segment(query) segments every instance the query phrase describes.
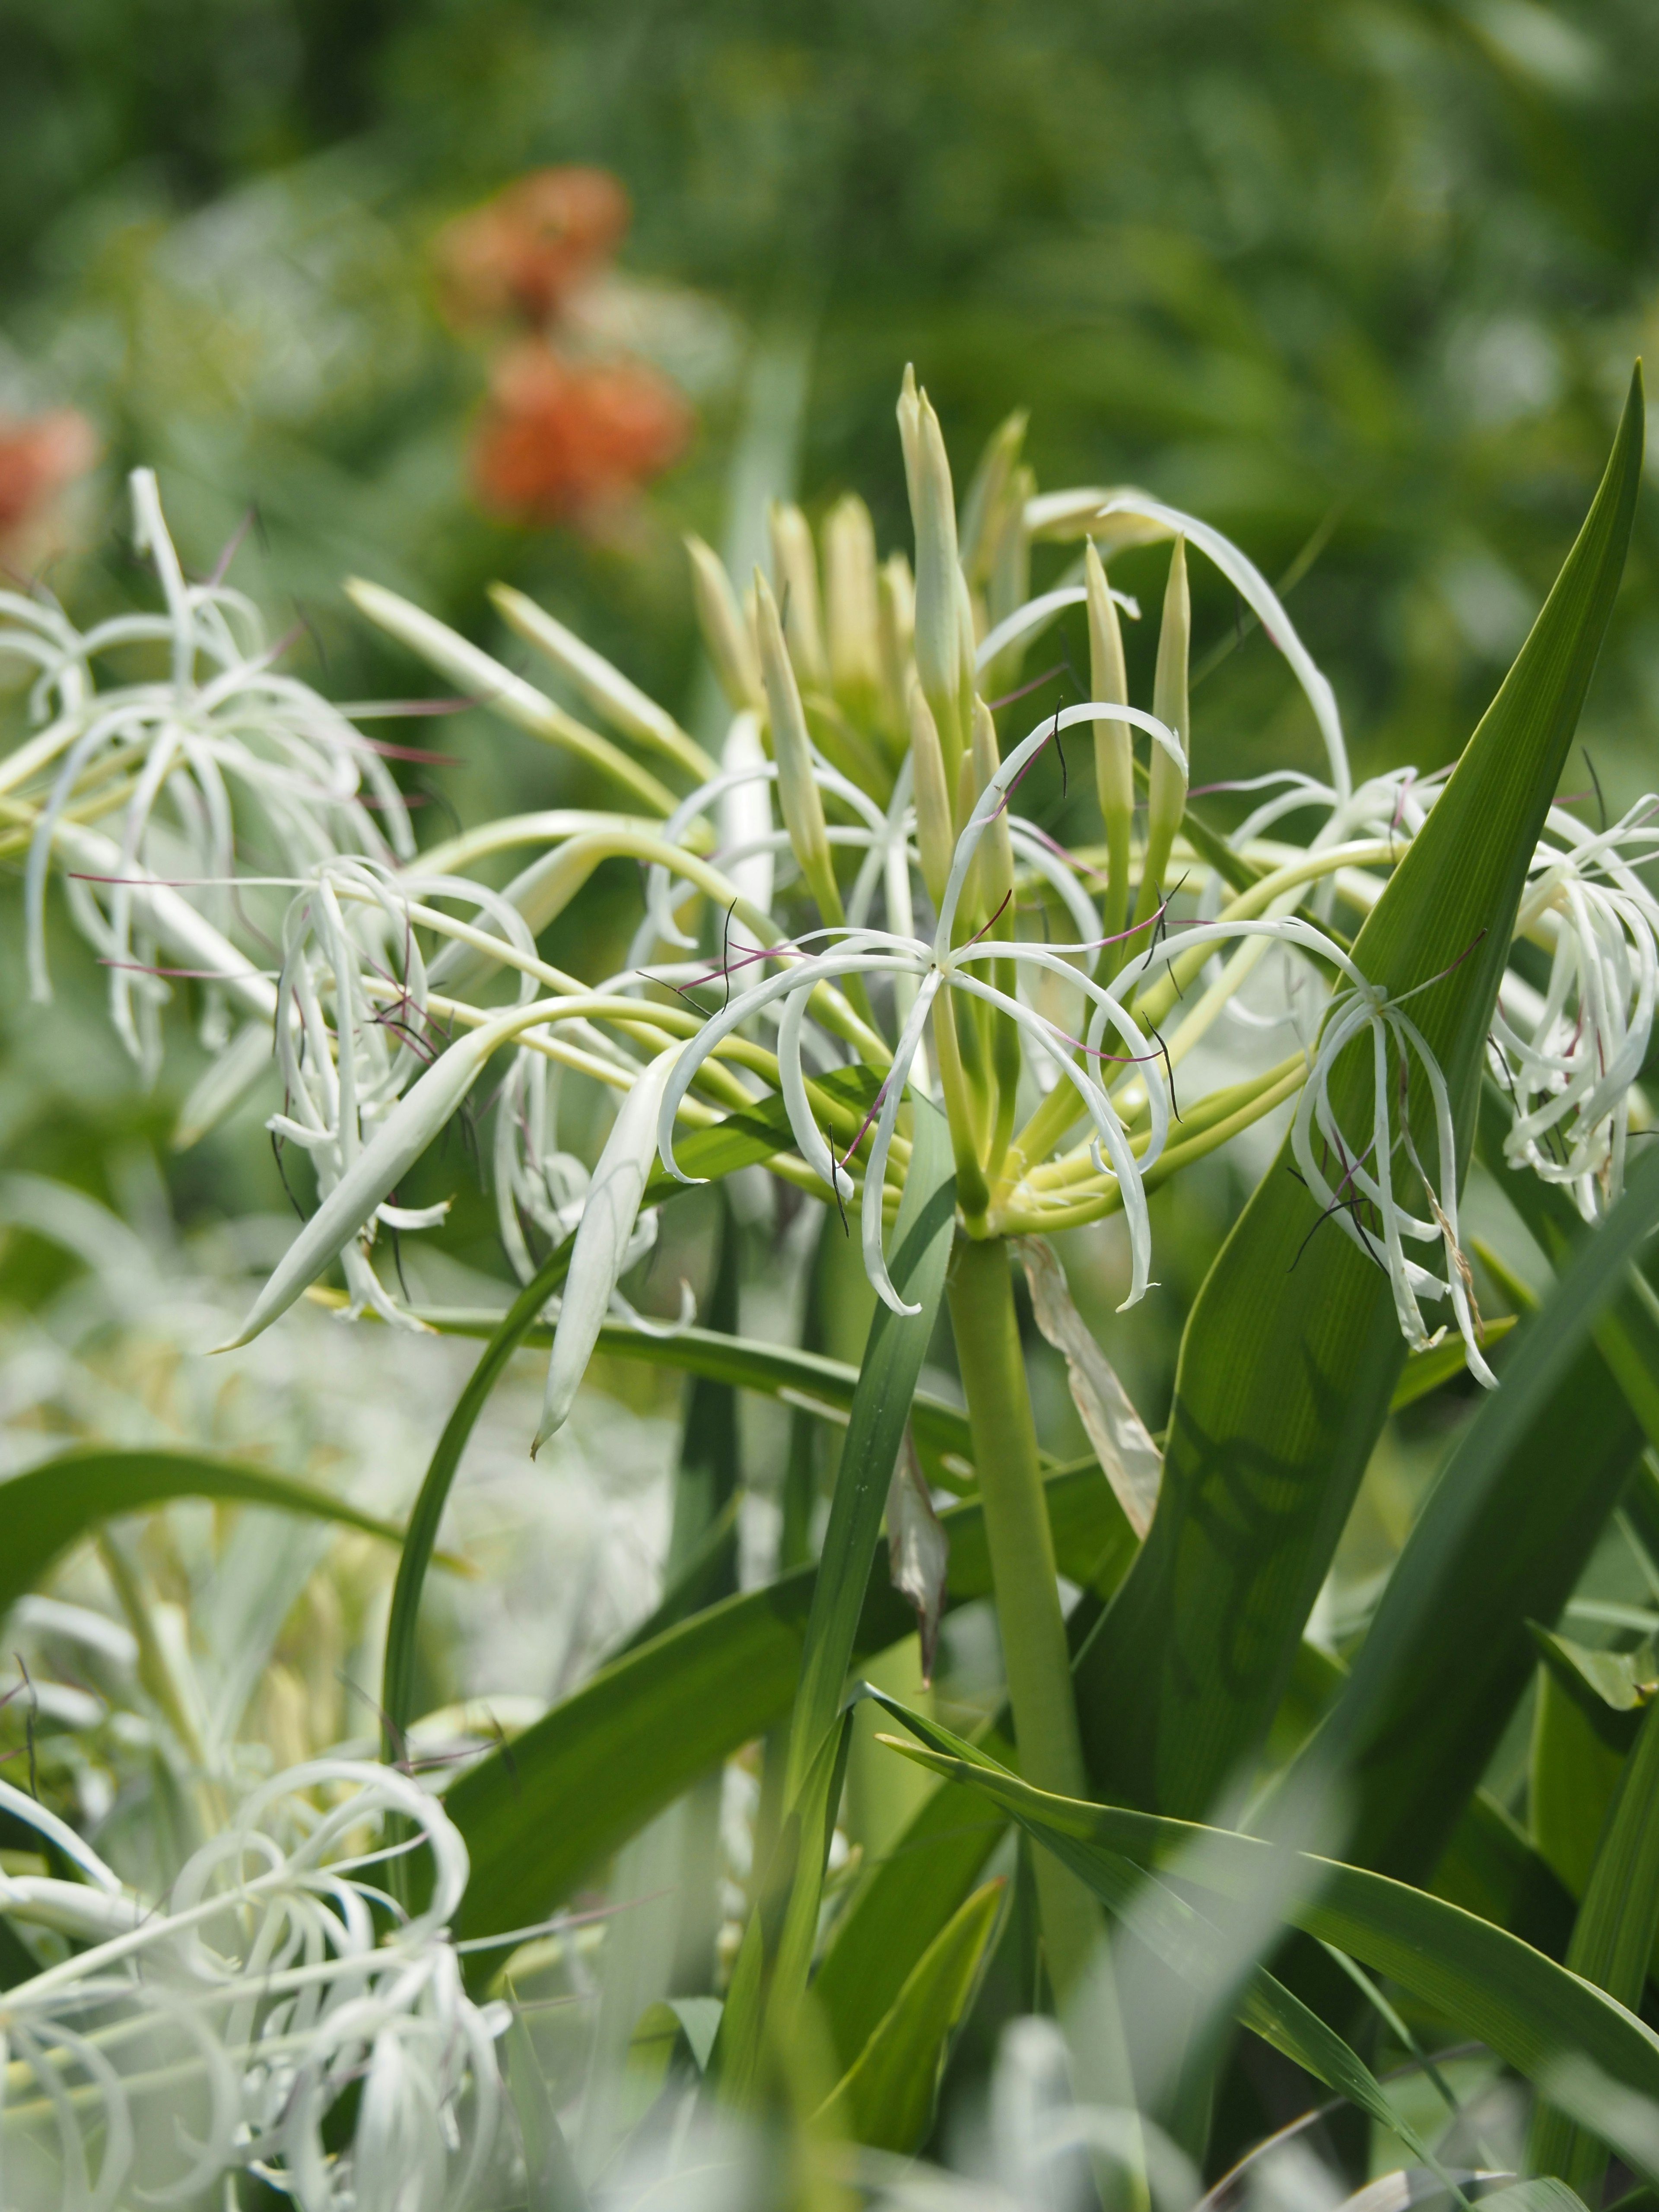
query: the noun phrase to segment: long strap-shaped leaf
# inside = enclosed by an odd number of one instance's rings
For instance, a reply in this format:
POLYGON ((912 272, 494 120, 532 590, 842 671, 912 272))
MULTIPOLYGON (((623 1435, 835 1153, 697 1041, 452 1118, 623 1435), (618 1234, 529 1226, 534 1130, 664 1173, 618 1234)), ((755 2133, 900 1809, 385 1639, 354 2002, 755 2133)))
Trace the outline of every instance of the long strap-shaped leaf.
MULTIPOLYGON (((617 1846, 719 1761, 772 1727, 787 1712, 797 1685, 817 1571, 807 1567, 718 1604, 614 1661, 503 1750, 493 1752, 451 1786, 445 1805, 466 1839, 472 1870, 457 1932, 482 1936, 534 1922, 552 1909, 617 1846)), ((1109 1589, 1133 1556, 1134 1538, 1100 1469, 1092 1462, 1053 1476, 1045 1487, 1060 1570, 1072 1580, 1109 1589)), ((941 1513, 951 1547, 947 1609, 989 1595, 993 1583, 981 1510, 975 1502, 941 1513)), ((915 1632, 915 1610, 890 1585, 885 1545, 875 1553, 854 1639, 854 1662, 915 1632)))
MULTIPOLYGON (((1079 1672, 1080 1717, 1091 1773, 1103 1793, 1187 1814, 1200 1814, 1263 1736, 1387 1407, 1404 1356, 1385 1276, 1333 1222, 1322 1224, 1285 1150, 1255 1192, 1204 1283, 1183 1335, 1158 1511, 1140 1555, 1079 1672)), ((1529 636, 1438 801, 1364 926, 1353 955, 1364 975, 1394 995, 1424 986, 1410 1011, 1447 1077, 1463 1157, 1475 1107, 1480 1054, 1525 874, 1570 744, 1621 573, 1640 473, 1643 416, 1638 373, 1590 514, 1529 636)), ((1356 1052, 1336 1072, 1331 1101, 1345 1127, 1368 1120, 1369 1079, 1356 1052)))
MULTIPOLYGON (((1632 2008, 1639 2006, 1659 1923, 1659 1706, 1650 1706, 1616 1790, 1566 1957, 1567 1966, 1632 2008)), ((1599 2198, 1607 2153, 1596 2137, 1541 2100, 1534 2112, 1526 2160, 1532 2171, 1559 2175, 1585 2198, 1599 2198)))
POLYGON ((1398 1875, 1426 1876, 1531 1673, 1534 1657, 1527 1620, 1553 1620, 1568 1596, 1635 1457, 1640 1434, 1615 1389, 1596 1382, 1589 1340, 1599 1316, 1626 1284, 1632 1259, 1659 1223, 1659 1152, 1643 1152, 1620 1205, 1574 1251, 1543 1306, 1519 1327, 1499 1385, 1456 1443, 1400 1558, 1340 1698, 1304 1758, 1340 1765, 1352 1791, 1353 1855, 1398 1875))
MULTIPOLYGON (((1296 1853, 1305 1881, 1283 1885, 1286 1921, 1389 1975, 1423 2003, 1458 2021, 1528 2078, 1538 2082, 1568 2057, 1587 2058, 1615 2082, 1649 2098, 1659 2097, 1659 2037, 1618 2002, 1504 1930, 1425 1892, 1337 1861, 1296 1853)), ((1121 1879, 1115 1860, 1153 1869, 1180 1856, 1185 1875, 1221 1894, 1243 1899, 1260 1893, 1283 1846, 1238 1833, 1121 1808, 1048 1796, 994 1765, 962 1740, 884 1697, 880 1701, 920 1739, 919 1745, 881 1738, 917 1762, 984 1792, 1070 1864, 1110 1904, 1121 1879), (1201 1860, 1187 1856, 1201 1843, 1201 1860)))
POLYGON ((0 1523, 5 1534, 0 1547, 0 1616, 40 1580, 58 1556, 106 1520, 189 1497, 244 1504, 331 1521, 398 1544, 404 1530, 318 1488, 242 1462, 184 1451, 87 1449, 63 1454, 0 1485, 0 1523))

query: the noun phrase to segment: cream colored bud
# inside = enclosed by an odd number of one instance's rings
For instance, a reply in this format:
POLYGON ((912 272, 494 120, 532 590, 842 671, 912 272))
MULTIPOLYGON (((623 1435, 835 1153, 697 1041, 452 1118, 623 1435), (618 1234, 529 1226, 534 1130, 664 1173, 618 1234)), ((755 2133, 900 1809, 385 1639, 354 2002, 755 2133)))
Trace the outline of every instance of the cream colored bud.
POLYGON ((763 574, 756 570, 754 589, 761 665, 778 776, 779 803, 794 854, 826 920, 839 923, 843 913, 834 874, 821 793, 812 772, 812 750, 795 672, 786 645, 776 602, 763 574))
POLYGON ((817 558, 810 526, 799 507, 773 501, 769 508, 769 526, 775 581, 782 628, 793 665, 802 683, 814 690, 826 689, 829 679, 817 558))
MULTIPOLYGON (((981 907, 986 920, 1011 921, 1014 879, 1013 854, 1006 805, 981 833, 976 858, 981 907)), ((971 719, 971 757, 976 798, 984 792, 1001 764, 994 720, 983 700, 974 697, 971 719)))
POLYGON ((878 573, 873 526, 866 506, 851 494, 838 502, 826 520, 823 534, 830 672, 834 689, 854 705, 866 708, 880 686, 882 673, 880 623, 878 604, 878 573))
MULTIPOLYGON (((907 440, 907 465, 916 552, 915 656, 922 685, 934 714, 948 769, 963 753, 961 605, 963 599, 951 472, 939 422, 924 392, 915 395, 915 431, 907 440)), ((906 400, 901 402, 902 429, 912 388, 907 380, 906 400)))
MULTIPOLYGON (((1091 657, 1091 696, 1097 701, 1127 703, 1127 679, 1117 608, 1109 589, 1105 571, 1092 540, 1086 543, 1085 562, 1091 657)), ((1131 730, 1125 722, 1102 719, 1094 723, 1097 796, 1109 843, 1119 829, 1127 842, 1134 803, 1131 730)))
POLYGON ((963 568, 973 584, 985 583, 990 575, 996 543, 1000 537, 1013 491, 1013 480, 1029 417, 1026 410, 1016 410, 1005 419, 988 441, 964 500, 961 526, 961 557, 963 568))
POLYGON ((896 734, 908 729, 908 696, 913 665, 915 596, 914 583, 908 562, 902 552, 895 552, 883 564, 878 576, 878 602, 880 665, 884 713, 896 734))
POLYGON ((920 477, 921 406, 913 364, 906 363, 897 408, 897 418, 908 495, 914 510, 917 496, 917 487, 920 477))
POLYGON ((1190 737, 1188 725, 1188 664, 1191 611, 1183 536, 1174 540, 1163 611, 1155 673, 1153 713, 1177 735, 1187 767, 1180 770, 1162 746, 1153 748, 1149 789, 1148 839, 1161 839, 1166 854, 1184 811, 1190 765, 1190 737))
POLYGON ((920 684, 913 674, 908 685, 908 720, 913 764, 913 791, 916 818, 917 842, 923 879, 936 911, 941 903, 949 876, 955 842, 951 805, 937 729, 920 684))
POLYGON ((721 688, 734 712, 760 711, 764 696, 750 624, 745 620, 723 562, 708 544, 692 533, 684 540, 691 562, 696 608, 705 645, 721 688))

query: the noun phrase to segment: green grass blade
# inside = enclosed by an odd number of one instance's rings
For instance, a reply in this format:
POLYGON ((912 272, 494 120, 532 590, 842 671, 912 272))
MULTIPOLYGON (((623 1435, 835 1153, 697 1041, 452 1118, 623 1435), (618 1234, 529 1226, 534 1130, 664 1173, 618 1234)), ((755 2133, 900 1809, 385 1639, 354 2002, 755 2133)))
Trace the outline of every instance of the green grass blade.
POLYGON ((833 2131, 869 2147, 909 2156, 919 2149, 932 2124, 940 2075, 951 2039, 970 2002, 1000 1913, 1005 1885, 1000 1880, 984 1884, 961 1905, 931 1942, 819 2115, 833 2131))
MULTIPOLYGON (((1650 1705, 1616 1789, 1567 1954, 1566 1966, 1633 2010, 1639 2006, 1659 1923, 1659 1706, 1650 1705)), ((1598 2198, 1607 2159, 1605 2145, 1554 2107, 1541 2102, 1535 2110, 1528 2148, 1528 2166, 1535 2172, 1559 2176, 1585 2198, 1598 2198)))
POLYGON ((248 1464, 184 1451, 86 1449, 64 1454, 0 1485, 0 1512, 7 1533, 0 1553, 0 1616, 38 1583, 60 1553, 107 1519, 188 1498, 251 1504, 337 1522, 396 1544, 404 1540, 401 1528, 313 1486, 248 1464))
POLYGON ((1659 1220, 1659 1153, 1646 1152, 1631 1173, 1626 1195, 1597 1231, 1577 1247, 1543 1306, 1518 1328, 1502 1383, 1458 1439, 1395 1566, 1344 1690, 1306 1757, 1335 1761, 1353 1790, 1352 1852, 1365 1863, 1412 1879, 1426 1878, 1530 1674, 1535 1655, 1526 1623, 1556 1618, 1626 1479, 1641 1438, 1617 1393, 1595 1384, 1601 1361, 1588 1340, 1598 1315, 1623 1286, 1632 1259, 1659 1220))
MULTIPOLYGON (((506 1748, 494 1751, 452 1785, 445 1802, 467 1842, 473 1870, 457 1932, 485 1936, 542 1918, 630 1834, 717 1762, 770 1729, 788 1711, 799 1672, 816 1571, 809 1567, 723 1601, 611 1663, 506 1748)), ((1105 1480, 1092 1460, 1052 1476, 1045 1487, 1059 1566, 1070 1580, 1108 1587, 1133 1555, 1134 1539, 1105 1480)), ((951 1548, 947 1609, 990 1595, 993 1582, 980 1507, 970 1502, 941 1513, 951 1548)), ((915 1633, 915 1611, 890 1583, 885 1545, 878 1546, 854 1640, 855 1662, 915 1633)))
MULTIPOLYGON (((1297 1852, 1308 1880, 1284 1888, 1286 1922, 1393 1978, 1417 2000, 1459 2023, 1528 2079, 1538 2082, 1567 2058, 1586 2059, 1618 2085, 1650 2098, 1659 2097, 1659 2037, 1613 1999, 1505 1931, 1425 1892, 1344 1863, 1297 1852)), ((988 1763, 972 1747, 884 1698, 882 1701, 921 1741, 914 1745, 884 1738, 923 1765, 969 1784, 1005 1808, 1109 1902, 1121 1884, 1123 1859, 1153 1871, 1203 1841, 1203 1882, 1223 1895, 1247 1898, 1258 1889, 1283 1847, 1255 1838, 1117 1808, 1050 1797, 988 1763)))
MULTIPOLYGON (((1401 1369, 1404 1355, 1385 1276, 1318 1212, 1289 1169, 1288 1142, 1220 1251, 1188 1319, 1180 1357, 1159 1508, 1142 1552, 1079 1672, 1080 1719, 1091 1771, 1103 1793, 1191 1814, 1203 1812, 1265 1733, 1401 1369)), ((1462 1151, 1473 1127, 1482 1047, 1528 866, 1566 757, 1622 569, 1641 468, 1642 410, 1638 374, 1590 513, 1525 644, 1436 806, 1365 923, 1353 955, 1363 973, 1394 994, 1427 983, 1411 1011, 1447 1077, 1462 1151)), ((1337 1070, 1332 1103, 1352 1121, 1352 1081, 1369 1095, 1356 1058, 1337 1070)))

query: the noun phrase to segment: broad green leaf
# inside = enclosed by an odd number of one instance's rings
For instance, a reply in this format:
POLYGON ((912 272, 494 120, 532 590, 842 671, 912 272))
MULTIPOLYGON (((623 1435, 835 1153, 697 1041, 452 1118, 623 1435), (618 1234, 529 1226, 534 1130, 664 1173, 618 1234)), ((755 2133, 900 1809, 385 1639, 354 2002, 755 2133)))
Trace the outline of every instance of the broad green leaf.
MULTIPOLYGON (((1634 2010, 1640 2003, 1659 1924, 1659 1709, 1650 1708, 1615 1790, 1567 1954, 1566 1966, 1634 2010)), ((1534 2112, 1526 2162, 1534 2172, 1559 2176, 1585 2197, 1598 2197, 1606 2167, 1606 2150, 1597 2139, 1553 2107, 1541 2102, 1534 2112)))
POLYGON ((1631 1651, 1591 1649, 1534 1623, 1528 1624, 1534 1644, 1548 1672, 1610 1748, 1621 1754, 1632 1747, 1644 1715, 1659 1686, 1659 1655, 1650 1641, 1631 1651))
POLYGON ((1430 1883, 1435 1893, 1465 1910, 1506 1928, 1551 1957, 1564 1958, 1575 1916, 1575 1902, 1537 1850, 1529 1835, 1497 1800, 1478 1789, 1467 1803, 1430 1883))
MULTIPOLYGON (((1659 2097, 1659 2037, 1618 2002, 1496 1926, 1421 1890, 1340 1862, 1297 1852, 1308 1876, 1306 1886, 1286 1886, 1286 1921, 1397 1981, 1413 1998, 1460 2024, 1528 2079, 1539 2081, 1566 2058, 1587 2059, 1615 2083, 1649 2098, 1659 2097)), ((1110 1902, 1120 1891, 1123 1859, 1153 1872, 1203 1842, 1203 1884, 1226 1897, 1248 1897, 1262 1883, 1280 1846, 1250 1836, 1121 1808, 1050 1797, 988 1763, 968 1744, 885 1700, 921 1742, 885 1739, 907 1755, 992 1797, 1110 1902)))
MULTIPOLYGON (((923 1803, 882 1861, 870 1869, 840 1916, 813 1981, 814 1994, 842 2069, 851 2068, 895 2004, 908 1978, 972 1892, 1007 1826, 1006 1817, 988 1807, 965 1802, 960 1792, 940 1786, 923 1803)), ((1000 1763, 1012 1765, 1015 1754, 1010 1739, 994 1729, 981 1744, 1000 1763)))
POLYGON ((1623 1755, 1601 1739, 1582 1706, 1546 1668, 1538 1676, 1529 1758, 1528 1817, 1530 1831, 1540 1854, 1575 1898, 1583 1898, 1589 1881, 1604 1821, 1623 1767, 1623 1755))
POLYGON ((1307 1756, 1335 1763, 1352 1793, 1350 1852, 1362 1863, 1413 1881, 1427 1878, 1529 1677, 1535 1659, 1526 1622, 1554 1620, 1572 1589, 1639 1449, 1639 1434, 1619 1394, 1607 1387, 1589 1334, 1608 1300, 1621 1291, 1632 1259, 1659 1219, 1659 1153, 1645 1152, 1632 1171, 1626 1195, 1595 1232, 1580 1242, 1543 1306, 1518 1327, 1502 1382, 1458 1438, 1396 1564, 1342 1693, 1307 1756))
MULTIPOLYGON (((1145 1546, 1079 1671, 1079 1712, 1091 1769, 1103 1792, 1185 1814, 1200 1814, 1265 1735, 1406 1356, 1385 1275, 1319 1212, 1291 1170, 1288 1141, 1218 1254, 1189 1316, 1180 1355, 1159 1506, 1145 1546)), ((1641 468, 1642 406, 1638 373, 1596 500, 1531 633, 1425 823, 1364 923, 1353 957, 1365 976, 1394 994, 1423 987, 1411 1012, 1445 1073, 1464 1156, 1478 1097, 1480 1055, 1525 875, 1568 750, 1622 569, 1641 468)), ((1370 1085, 1362 1053, 1336 1070, 1332 1103, 1350 1127, 1370 1085)))
POLYGON ((868 2147, 909 2156, 919 2149, 932 2123, 939 2079, 951 2040, 972 1997, 1001 1907, 1005 1883, 1000 1880, 985 1884, 962 1905, 927 1948, 820 2114, 830 2130, 868 2147))
MULTIPOLYGON (((611 1662, 539 1722, 455 1781, 445 1802, 469 1844, 472 1873, 458 1930, 464 1936, 494 1934, 542 1918, 633 1832, 712 1767, 787 1714, 797 1684, 816 1571, 807 1567, 723 1601, 611 1662)), ((1105 1479, 1092 1461, 1052 1475, 1045 1486, 1060 1570, 1072 1581, 1109 1589, 1133 1553, 1133 1538, 1105 1479)), ((951 1546, 947 1608, 989 1595, 993 1585, 980 1506, 971 1502, 941 1513, 951 1546)), ((915 1612, 890 1585, 884 1544, 877 1549, 854 1640, 854 1662, 915 1633, 915 1612)))
POLYGON ((397 1544, 404 1540, 401 1528, 323 1491, 249 1464, 183 1451, 90 1448, 70 1451, 0 1484, 0 1515, 3 1515, 5 1541, 0 1548, 0 1616, 39 1582, 56 1559, 69 1547, 108 1519, 187 1498, 250 1504, 331 1521, 397 1544))
MULTIPOLYGON (((1452 1334, 1445 1341, 1428 1350, 1408 1354, 1389 1401, 1389 1412, 1397 1413, 1467 1371, 1467 1349, 1460 1334, 1452 1334)), ((1485 1343, 1487 1349, 1505 1337, 1515 1325, 1515 1317, 1505 1316, 1487 1320, 1485 1328, 1485 1343)))
MULTIPOLYGON (((1208 1869, 1194 1868, 1188 1852, 1177 1856, 1179 1887, 1146 1875, 1130 1856, 1109 1850, 1092 1851, 1085 1866, 1076 1846, 1061 1844, 1055 1851, 1133 1930, 1135 1939, 1194 1989, 1203 2009, 1218 2004, 1320 2081, 1349 2098, 1403 2140, 1423 2163, 1438 2171, 1434 2157, 1389 2102, 1370 2069, 1340 2035, 1247 1954, 1255 1948, 1246 1923, 1246 1955, 1240 1959, 1237 1930, 1225 1927, 1226 1906, 1203 1900, 1208 1869)), ((960 1781, 1006 1773, 983 1750, 968 1746, 878 1691, 875 1700, 930 1743, 954 1748, 967 1758, 937 1757, 889 1738, 880 1739, 960 1781)), ((1259 1910, 1264 1891, 1282 1893, 1281 1873, 1289 1861, 1298 1894, 1309 1887, 1308 1874, 1323 1864, 1303 1855, 1280 1853, 1257 1861, 1232 1894, 1259 1910)), ((1082 1808, 1017 1783, 1016 1789, 1043 1807, 1082 1808)), ((1036 1835, 1039 1831, 1012 1802, 1008 1808, 1036 1835)), ((1218 1832, 1188 1829, 1189 1843, 1218 1832)), ((1182 2021, 1182 2041, 1194 2022, 1182 2021)))

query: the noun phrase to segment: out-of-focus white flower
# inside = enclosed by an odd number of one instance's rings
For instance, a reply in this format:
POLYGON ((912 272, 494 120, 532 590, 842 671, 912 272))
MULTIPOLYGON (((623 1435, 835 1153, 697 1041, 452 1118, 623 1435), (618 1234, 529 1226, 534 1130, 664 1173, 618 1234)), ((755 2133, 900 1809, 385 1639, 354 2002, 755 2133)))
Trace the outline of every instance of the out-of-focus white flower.
MULTIPOLYGON (((507 2014, 468 1998, 447 1929, 467 1884, 465 1847, 437 1801, 398 1771, 367 1763, 319 1758, 255 1787, 159 1899, 136 1896, 77 1839, 70 1838, 89 1882, 0 1876, 0 1902, 20 1925, 71 1929, 86 1948, 41 1969, 5 1993, 3 2118, 8 2204, 57 2203, 66 2212, 100 2212, 135 2192, 154 2202, 186 2201, 236 2167, 264 2174, 307 2212, 368 2212, 464 2203, 495 2140, 502 2102, 493 2046, 507 2014), (395 1909, 380 1883, 389 1856, 416 1850, 430 1863, 429 1901, 413 1915, 395 1909), (324 2124, 347 2090, 361 2081, 363 2091, 349 2141, 327 2148, 324 2124)), ((7 1809, 64 1846, 59 1824, 18 1791, 7 1792, 7 1809)))

